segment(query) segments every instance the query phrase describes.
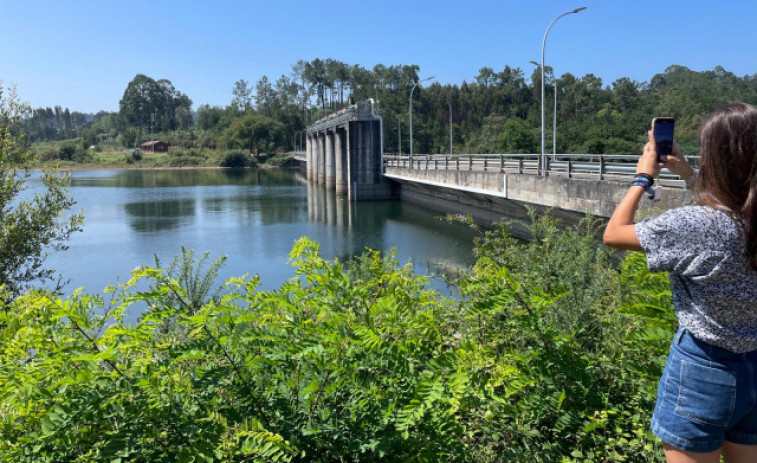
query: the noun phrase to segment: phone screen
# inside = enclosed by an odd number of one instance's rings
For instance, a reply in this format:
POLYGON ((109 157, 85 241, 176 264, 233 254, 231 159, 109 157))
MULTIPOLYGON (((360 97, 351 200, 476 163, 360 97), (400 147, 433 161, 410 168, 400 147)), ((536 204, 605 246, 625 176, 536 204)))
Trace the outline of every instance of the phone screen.
POLYGON ((667 156, 672 155, 674 128, 674 118, 655 118, 653 121, 653 134, 655 141, 657 153, 658 161, 662 161, 666 160, 667 156))

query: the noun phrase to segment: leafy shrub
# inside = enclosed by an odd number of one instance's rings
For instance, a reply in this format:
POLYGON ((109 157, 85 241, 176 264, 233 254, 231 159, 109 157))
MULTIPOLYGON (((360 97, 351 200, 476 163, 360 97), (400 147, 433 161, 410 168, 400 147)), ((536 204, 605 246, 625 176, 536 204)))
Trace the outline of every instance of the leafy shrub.
POLYGON ((259 278, 228 280, 223 292, 211 291, 219 261, 206 268, 185 249, 168 269, 140 268, 129 282, 108 292, 107 297, 76 294, 64 301, 36 291, 15 300, 0 299, 0 461, 287 461, 550 462, 663 461, 660 446, 647 430, 656 386, 673 326, 670 295, 664 276, 648 274, 642 254, 630 255, 616 268, 608 251, 594 242, 597 224, 587 219, 578 229, 561 230, 549 217, 534 217, 531 243, 519 243, 510 237, 506 224, 482 233, 476 245, 477 263, 461 284, 462 300, 449 300, 425 288, 426 281, 394 258, 370 251, 347 266, 321 258, 316 244, 301 238, 290 255, 296 276, 274 291, 258 290, 259 278), (125 323, 124 314, 141 304, 149 307, 136 324, 125 323))
POLYGON ((665 276, 648 274, 642 254, 630 254, 617 272, 607 248, 596 245, 598 223, 586 218, 577 229, 561 230, 550 216, 532 216, 530 230, 533 240, 525 245, 511 238, 505 224, 485 233, 476 245, 477 262, 470 277, 463 282, 465 320, 460 329, 467 360, 463 370, 480 377, 484 388, 479 404, 467 411, 477 432, 470 441, 476 444, 479 461, 579 462, 588 461, 663 461, 661 447, 648 429, 655 398, 655 389, 674 328, 669 287, 665 276))
POLYGON ((73 156, 72 155, 71 161, 78 163, 87 163, 91 162, 92 158, 92 154, 87 150, 85 151, 78 148, 73 156))
POLYGON ((179 150, 174 150, 169 152, 169 158, 168 165, 171 167, 194 167, 207 165, 209 157, 209 153, 203 150, 194 148, 179 150))
POLYGON ((76 295, 64 302, 36 292, 19 299, 1 315, 3 358, 0 368, 1 426, 6 437, 0 444, 1 455, 13 461, 69 460, 108 461, 118 457, 146 461, 187 461, 191 456, 198 459, 288 461, 390 461, 415 458, 421 461, 464 460, 463 429, 455 413, 466 382, 456 374, 457 356, 444 315, 450 306, 423 288, 424 280, 413 275, 410 267, 388 269, 376 252, 367 271, 356 281, 348 279, 339 263, 323 261, 314 244, 302 239, 291 254, 298 275, 274 292, 257 291, 258 279, 229 281, 236 290, 192 313, 185 288, 158 269, 138 270, 109 311, 100 297, 76 295), (123 313, 138 300, 151 307, 133 328, 123 321, 123 313), (156 337, 156 329, 170 319, 177 331, 156 337), (158 282, 148 291, 133 290, 139 280, 158 282), (31 415, 25 404, 36 403, 31 415), (17 389, 24 383, 37 387, 17 389))
POLYGON ((52 147, 47 147, 42 149, 36 153, 36 159, 43 162, 48 161, 54 161, 59 159, 59 151, 52 147))
POLYGON ((219 167, 236 168, 240 168, 249 167, 253 158, 242 151, 238 150, 233 150, 231 151, 227 151, 220 155, 219 167))
POLYGON ((183 156, 181 157, 174 157, 170 159, 168 163, 169 167, 195 167, 203 165, 204 159, 196 157, 183 156))
POLYGON ((58 154, 58 158, 61 160, 73 160, 78 151, 77 147, 74 143, 70 142, 65 143, 61 144, 58 154))
POLYGON ((283 168, 290 167, 294 167, 298 165, 298 162, 291 156, 273 155, 266 158, 265 163, 270 166, 283 168))

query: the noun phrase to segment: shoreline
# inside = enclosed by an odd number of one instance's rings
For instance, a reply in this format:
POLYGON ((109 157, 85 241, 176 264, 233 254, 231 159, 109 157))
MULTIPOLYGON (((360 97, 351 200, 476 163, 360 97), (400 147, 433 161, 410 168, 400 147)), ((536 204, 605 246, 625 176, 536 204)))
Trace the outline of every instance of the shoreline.
MULTIPOLYGON (((253 167, 233 167, 211 166, 185 166, 181 167, 159 166, 75 166, 51 167, 53 171, 66 172, 95 171, 100 170, 217 170, 240 169, 295 169, 298 167, 292 167, 272 166, 263 164, 253 167)), ((27 170, 31 171, 42 172, 50 167, 34 167, 27 170)))
MULTIPOLYGON (((71 172, 78 171, 113 170, 205 170, 228 169, 233 169, 228 167, 214 166, 192 166, 180 167, 158 166, 79 166, 67 166, 65 167, 57 167, 53 170, 62 171, 67 171, 71 172)), ((250 167, 239 168, 242 169, 249 169, 250 167)), ((44 169, 37 168, 36 170, 42 170, 44 169)))

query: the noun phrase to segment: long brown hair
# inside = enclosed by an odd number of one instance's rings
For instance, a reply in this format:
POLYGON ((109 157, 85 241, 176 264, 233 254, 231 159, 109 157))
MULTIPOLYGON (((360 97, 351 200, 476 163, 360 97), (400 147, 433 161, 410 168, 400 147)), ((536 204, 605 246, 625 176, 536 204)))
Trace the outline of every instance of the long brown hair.
POLYGON ((751 268, 757 270, 757 107, 743 103, 735 103, 717 109, 703 122, 698 131, 698 138, 701 156, 699 173, 694 182, 693 189, 694 198, 698 203, 726 211, 735 219, 743 222, 747 248, 747 255, 751 268))

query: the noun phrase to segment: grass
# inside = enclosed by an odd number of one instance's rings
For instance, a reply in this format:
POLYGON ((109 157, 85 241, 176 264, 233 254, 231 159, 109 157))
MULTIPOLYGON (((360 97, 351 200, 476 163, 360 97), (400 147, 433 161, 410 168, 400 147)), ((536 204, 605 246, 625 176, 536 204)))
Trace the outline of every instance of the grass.
MULTIPOLYGON (((105 144, 100 144, 94 149, 82 150, 80 142, 76 140, 49 142, 36 142, 29 148, 34 160, 32 168, 92 169, 135 168, 152 168, 219 167, 225 151, 199 148, 189 148, 171 147, 168 152, 143 154, 139 152, 135 153, 116 146, 105 144), (69 153, 64 154, 67 148, 69 153)), ((254 165, 258 163, 273 167, 288 167, 291 163, 291 156, 275 154, 260 156, 250 164, 254 165)))

